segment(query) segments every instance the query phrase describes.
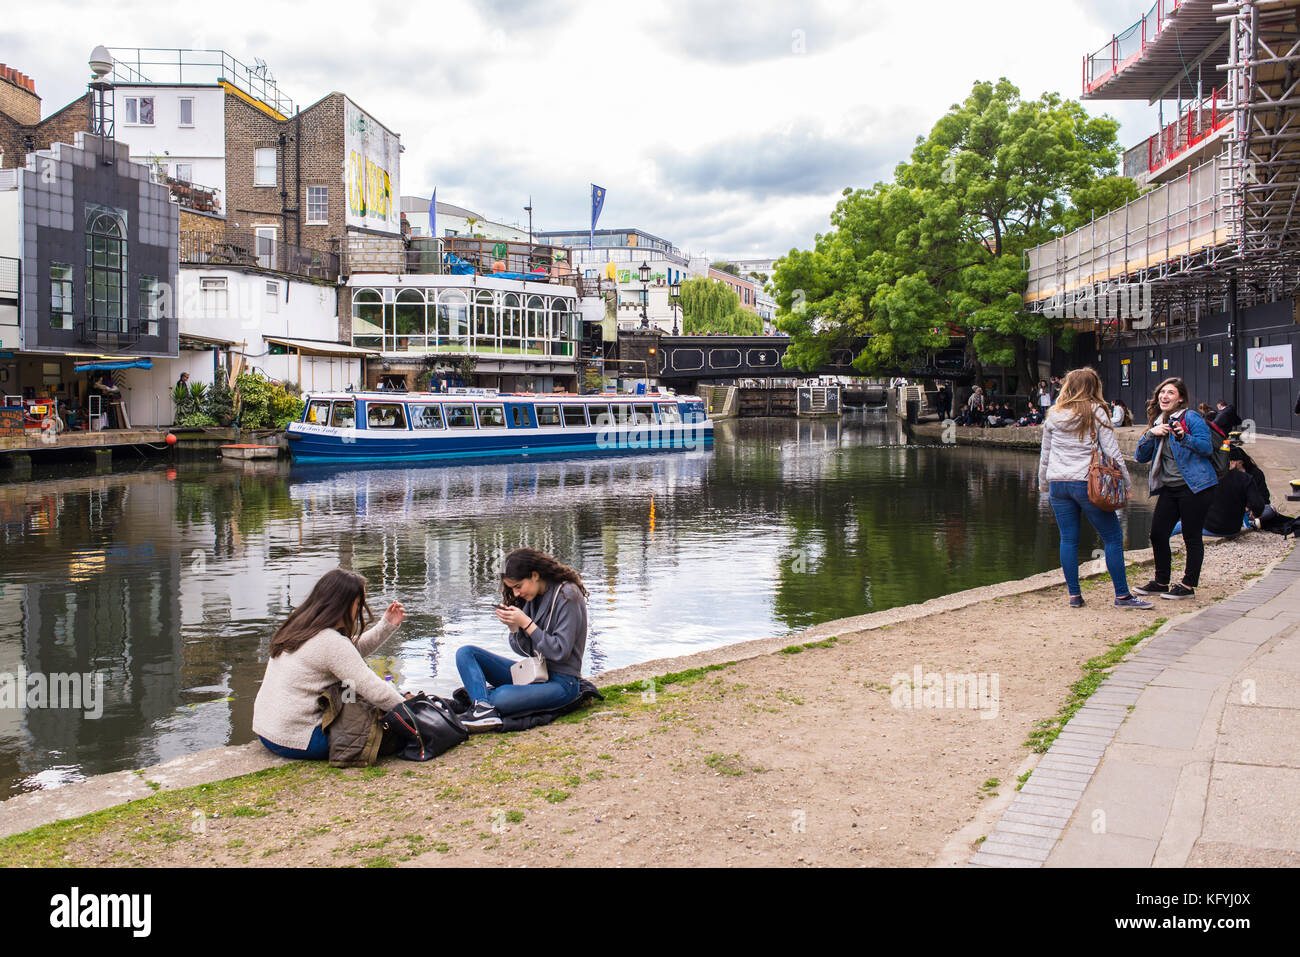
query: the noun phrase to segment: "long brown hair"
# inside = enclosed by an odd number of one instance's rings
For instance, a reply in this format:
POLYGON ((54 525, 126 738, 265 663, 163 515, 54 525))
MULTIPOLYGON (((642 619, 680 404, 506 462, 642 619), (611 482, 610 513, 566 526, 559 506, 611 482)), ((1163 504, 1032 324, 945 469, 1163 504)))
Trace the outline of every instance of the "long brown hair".
POLYGON ((1187 408, 1189 404, 1189 393, 1185 383, 1180 377, 1170 377, 1161 382, 1154 391, 1151 399, 1146 405, 1146 415, 1148 424, 1153 423, 1162 411, 1159 404, 1159 393, 1168 385, 1174 385, 1180 394, 1180 403, 1171 413, 1183 408, 1187 408))
POLYGON ((1108 428, 1112 428, 1109 413, 1102 418, 1096 416, 1097 406, 1106 411, 1107 406, 1102 393, 1102 385, 1098 373, 1089 366, 1067 372, 1056 400, 1051 410, 1061 415, 1071 416, 1074 420, 1070 428, 1081 441, 1089 435, 1096 424, 1101 423, 1108 428))
POLYGON ((350 570, 337 568, 327 573, 318 581, 305 601, 295 609, 275 633, 271 642, 269 655, 273 658, 284 652, 293 652, 321 631, 338 627, 346 637, 355 642, 373 616, 366 601, 366 583, 364 577, 350 570), (353 617, 353 605, 359 597, 360 603, 357 615, 353 617))
POLYGON ((503 604, 507 605, 522 606, 523 600, 515 596, 511 587, 504 584, 507 578, 517 581, 529 578, 535 570, 541 579, 546 580, 548 588, 555 584, 568 582, 574 584, 586 598, 590 596, 578 572, 544 553, 530 548, 518 548, 508 554, 501 574, 503 598, 503 604))

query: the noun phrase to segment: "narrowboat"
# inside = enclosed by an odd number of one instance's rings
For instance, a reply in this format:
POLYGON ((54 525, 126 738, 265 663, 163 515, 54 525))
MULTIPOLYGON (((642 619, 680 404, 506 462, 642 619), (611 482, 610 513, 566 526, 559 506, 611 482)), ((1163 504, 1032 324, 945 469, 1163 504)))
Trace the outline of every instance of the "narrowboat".
POLYGON ((609 453, 701 448, 713 443, 713 424, 701 399, 664 393, 510 394, 488 389, 463 389, 442 393, 394 392, 390 391, 314 393, 306 395, 302 420, 289 423, 287 435, 291 456, 298 462, 401 462, 565 454, 609 453))

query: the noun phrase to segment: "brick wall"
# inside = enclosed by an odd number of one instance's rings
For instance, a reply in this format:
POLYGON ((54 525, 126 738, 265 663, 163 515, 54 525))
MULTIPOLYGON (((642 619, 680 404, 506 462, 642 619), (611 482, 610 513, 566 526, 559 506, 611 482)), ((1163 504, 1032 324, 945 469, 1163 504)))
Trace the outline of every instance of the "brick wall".
POLYGON ((219 216, 196 212, 180 206, 179 211, 179 230, 182 235, 197 236, 202 237, 202 248, 206 249, 209 242, 218 241, 224 237, 226 224, 225 219, 219 216))
POLYGON ((40 97, 36 95, 34 84, 30 78, 3 64, 0 64, 0 112, 6 114, 19 123, 31 125, 39 123, 41 102, 40 97))
POLYGON ((54 142, 74 143, 77 131, 90 131, 90 95, 87 93, 44 120, 36 123, 24 123, 0 109, 0 148, 3 152, 3 166, 8 169, 25 166, 27 150, 49 149, 54 142), (24 144, 28 136, 33 140, 30 148, 24 144))
POLYGON ((280 121, 235 95, 227 94, 225 104, 226 158, 226 216, 231 228, 250 229, 255 226, 277 226, 278 240, 324 251, 336 251, 343 237, 346 205, 343 182, 345 111, 343 94, 332 93, 288 120, 280 121), (275 187, 254 187, 256 149, 277 149, 277 181, 275 187), (307 225, 307 188, 311 186, 328 188, 328 224, 307 225))

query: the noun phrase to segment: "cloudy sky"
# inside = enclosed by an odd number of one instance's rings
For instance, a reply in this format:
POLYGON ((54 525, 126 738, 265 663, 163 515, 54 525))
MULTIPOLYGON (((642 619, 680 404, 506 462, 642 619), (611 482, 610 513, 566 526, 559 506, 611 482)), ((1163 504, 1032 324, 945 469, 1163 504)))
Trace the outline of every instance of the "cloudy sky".
MULTIPOLYGON (((427 196, 436 184, 440 198, 505 222, 527 222, 523 209, 532 195, 536 229, 587 227, 592 181, 609 190, 600 227, 637 226, 711 258, 769 256, 812 244, 843 188, 887 179, 911 146, 976 81, 1008 77, 1029 98, 1048 90, 1079 96, 1082 57, 1140 16, 1151 0, 932 0, 925 2, 826 1, 725 3, 720 0, 495 0, 349 3, 228 0, 200 7, 125 0, 96 5, 47 0, 11 9, 0 26, 0 60, 33 77, 47 114, 84 92, 87 56, 94 45, 222 49, 247 63, 264 59, 284 91, 303 107, 337 89, 403 137, 402 194, 427 196)), ((1138 102, 1087 105, 1122 120, 1121 141, 1130 146, 1156 130, 1154 109, 1138 102)))

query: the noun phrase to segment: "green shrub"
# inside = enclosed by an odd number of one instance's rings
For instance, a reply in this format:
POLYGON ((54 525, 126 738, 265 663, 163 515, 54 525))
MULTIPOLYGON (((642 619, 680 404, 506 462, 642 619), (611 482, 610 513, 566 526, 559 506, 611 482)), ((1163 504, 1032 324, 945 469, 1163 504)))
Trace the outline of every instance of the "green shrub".
POLYGON ((229 383, 227 374, 224 368, 218 368, 213 384, 208 390, 205 403, 201 410, 216 421, 214 422, 224 427, 232 424, 235 418, 234 393, 229 383))

